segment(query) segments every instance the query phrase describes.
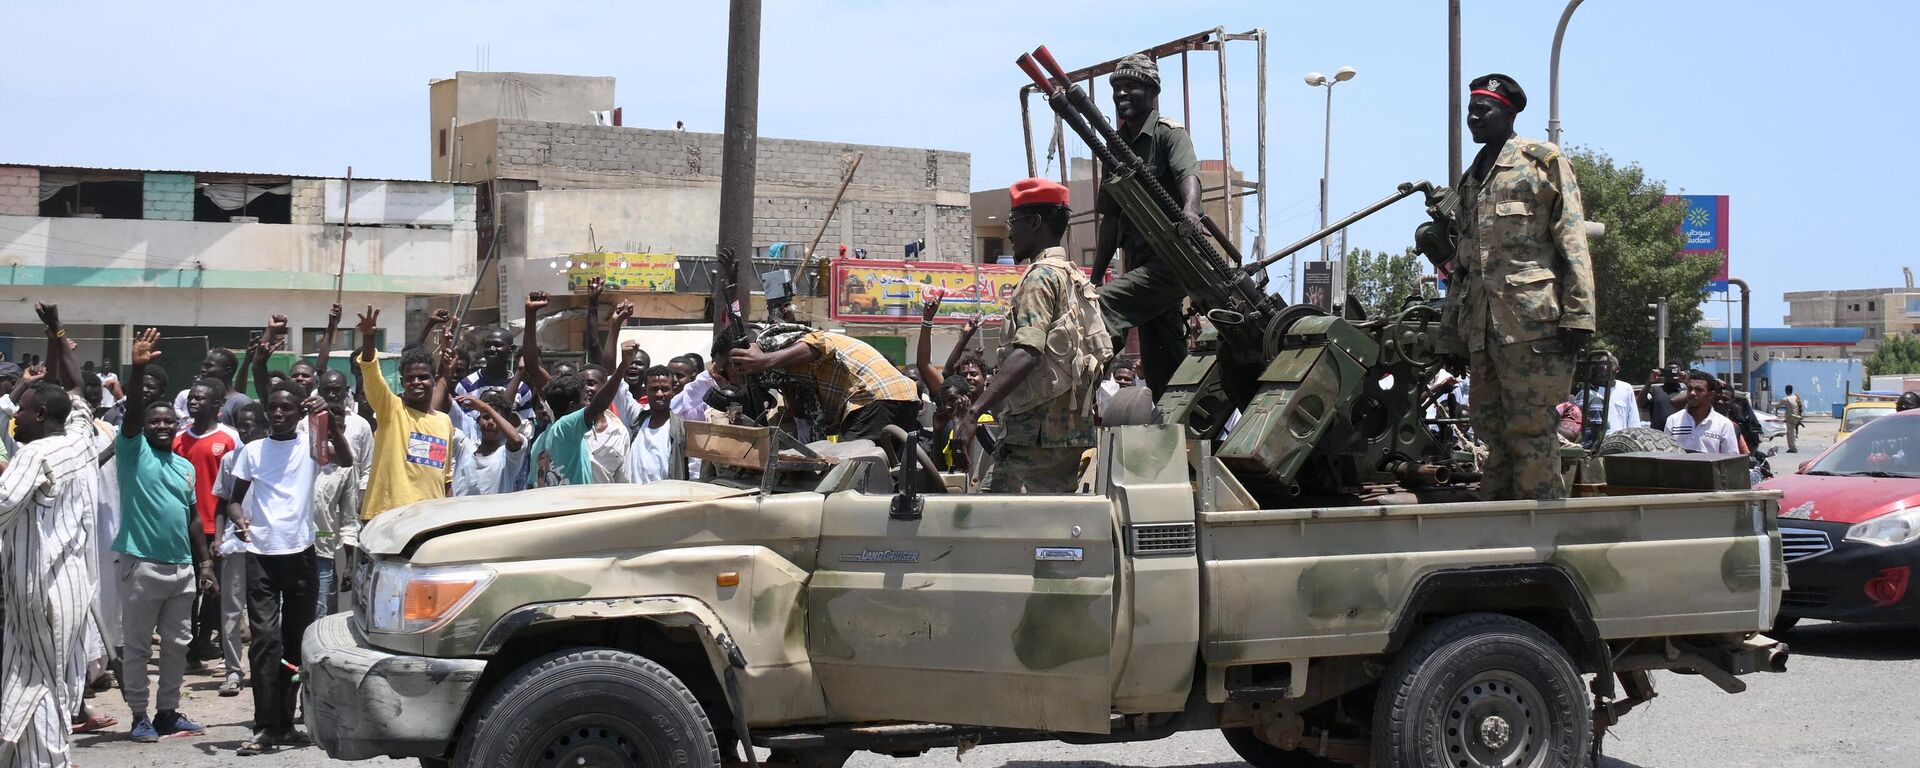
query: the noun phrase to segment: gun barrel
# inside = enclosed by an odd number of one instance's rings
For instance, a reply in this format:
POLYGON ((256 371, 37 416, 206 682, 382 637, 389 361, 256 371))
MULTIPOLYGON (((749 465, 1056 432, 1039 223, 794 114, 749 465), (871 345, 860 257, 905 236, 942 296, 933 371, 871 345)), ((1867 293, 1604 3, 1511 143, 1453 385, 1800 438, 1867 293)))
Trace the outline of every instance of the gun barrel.
POLYGON ((1257 272, 1307 247, 1344 228, 1418 192, 1432 193, 1433 187, 1428 180, 1400 184, 1396 192, 1344 217, 1313 233, 1243 268, 1249 274, 1257 272))

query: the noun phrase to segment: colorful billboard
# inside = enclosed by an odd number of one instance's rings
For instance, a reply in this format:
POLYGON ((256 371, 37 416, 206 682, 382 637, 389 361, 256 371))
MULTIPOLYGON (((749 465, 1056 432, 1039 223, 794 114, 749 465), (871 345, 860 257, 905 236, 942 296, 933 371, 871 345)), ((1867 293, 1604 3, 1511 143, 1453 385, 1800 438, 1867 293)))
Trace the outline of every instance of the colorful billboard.
POLYGON ((862 260, 835 260, 832 268, 833 292, 832 317, 839 321, 917 323, 926 299, 937 294, 943 299, 935 322, 958 324, 978 315, 985 324, 1003 320, 1014 290, 1026 268, 1019 266, 963 263, 862 260))
POLYGON ((675 255, 655 253, 580 253, 568 255, 567 281, 569 292, 585 292, 592 277, 605 277, 608 291, 630 293, 671 293, 675 291, 675 255))
POLYGON ((1718 269, 1708 286, 1709 291, 1721 292, 1727 290, 1729 273, 1728 223, 1729 195, 1682 195, 1666 197, 1667 202, 1680 201, 1687 205, 1680 226, 1684 239, 1680 255, 1696 255, 1719 254, 1721 261, 1718 269))

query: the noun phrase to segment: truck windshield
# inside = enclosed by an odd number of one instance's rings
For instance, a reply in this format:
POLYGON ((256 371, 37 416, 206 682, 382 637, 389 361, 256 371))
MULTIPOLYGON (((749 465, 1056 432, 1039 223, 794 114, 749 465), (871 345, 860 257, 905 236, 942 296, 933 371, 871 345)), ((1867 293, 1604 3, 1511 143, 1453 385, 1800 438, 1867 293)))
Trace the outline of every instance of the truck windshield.
POLYGON ((1904 415, 1896 418, 1880 418, 1867 423, 1807 469, 1810 474, 1889 476, 1920 476, 1920 417, 1904 415))

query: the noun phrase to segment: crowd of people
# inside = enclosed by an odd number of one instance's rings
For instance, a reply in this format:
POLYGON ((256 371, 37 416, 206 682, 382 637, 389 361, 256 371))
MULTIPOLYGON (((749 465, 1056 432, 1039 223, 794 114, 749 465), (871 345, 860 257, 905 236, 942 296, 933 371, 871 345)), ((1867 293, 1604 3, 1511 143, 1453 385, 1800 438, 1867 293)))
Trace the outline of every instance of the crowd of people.
MULTIPOLYGON (((353 586, 348 561, 364 522, 416 501, 447 496, 498 494, 539 486, 697 478, 700 462, 687 457, 684 423, 708 418, 703 395, 717 384, 707 362, 695 353, 655 366, 635 343, 602 345, 592 333, 587 364, 544 364, 532 330, 550 299, 536 292, 527 298, 525 339, 501 329, 487 332, 471 352, 457 341, 458 319, 439 312, 398 359, 396 387, 390 385, 374 346, 380 313, 371 307, 357 318, 359 346, 346 373, 329 364, 343 312, 333 306, 316 355, 283 371, 269 370, 269 360, 288 332, 288 318, 274 314, 242 356, 218 347, 207 352, 195 379, 175 385, 160 361, 161 334, 152 328, 135 336, 124 381, 96 364, 79 365, 54 305, 39 305, 49 351, 0 365, 0 553, 4 695, 0 705, 0 765, 63 765, 70 733, 124 730, 136 742, 205 732, 181 707, 184 676, 194 670, 220 675, 219 696, 253 695, 253 733, 237 750, 244 756, 308 741, 295 726, 301 636, 316 618, 336 610, 353 586), (87 706, 86 696, 118 687, 132 716, 125 726, 87 706)), ((621 301, 606 320, 609 339, 631 318, 632 304, 621 301)))

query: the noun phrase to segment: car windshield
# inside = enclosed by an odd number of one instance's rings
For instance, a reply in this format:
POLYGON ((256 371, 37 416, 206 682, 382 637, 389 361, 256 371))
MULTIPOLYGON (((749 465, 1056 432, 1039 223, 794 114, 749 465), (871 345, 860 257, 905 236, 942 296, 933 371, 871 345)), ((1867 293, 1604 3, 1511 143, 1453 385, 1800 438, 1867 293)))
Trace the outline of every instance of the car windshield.
POLYGON ((1920 418, 1901 417, 1874 420, 1855 432, 1808 468, 1807 474, 1897 477, 1920 477, 1920 418))
POLYGON ((1845 409, 1845 422, 1844 429, 1849 432, 1858 430, 1867 424, 1896 411, 1891 405, 1882 407, 1857 407, 1845 409))

